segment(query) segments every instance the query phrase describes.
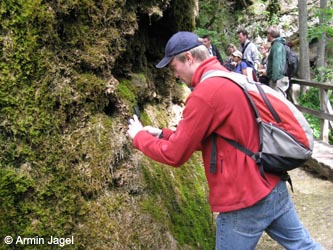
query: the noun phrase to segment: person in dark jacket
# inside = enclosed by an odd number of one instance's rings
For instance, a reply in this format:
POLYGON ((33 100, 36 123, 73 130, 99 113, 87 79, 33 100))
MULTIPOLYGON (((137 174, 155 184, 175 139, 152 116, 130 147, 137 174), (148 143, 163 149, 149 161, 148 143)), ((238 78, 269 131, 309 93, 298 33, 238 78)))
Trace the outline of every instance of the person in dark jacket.
POLYGON ((269 53, 267 63, 267 76, 269 79, 269 86, 286 96, 286 91, 289 86, 289 81, 288 76, 285 75, 286 55, 285 43, 285 39, 280 36, 280 30, 277 26, 273 25, 268 28, 266 32, 267 39, 271 44, 270 52, 269 53))
POLYGON ((221 65, 216 57, 211 57, 206 48, 198 40, 198 36, 190 32, 183 31, 175 34, 169 39, 165 49, 165 57, 155 66, 160 69, 169 65, 175 76, 193 90, 187 99, 182 118, 175 131, 167 128, 160 129, 149 126, 143 127, 136 114, 130 119, 127 132, 132 141, 134 147, 142 152, 153 160, 176 167, 182 166, 196 150, 201 150, 204 164, 204 169, 209 188, 209 200, 211 211, 219 213, 216 219, 216 250, 250 250, 254 249, 264 231, 287 249, 303 250, 308 249, 317 250, 321 249, 320 245, 313 240, 298 218, 296 211, 287 189, 285 181, 279 176, 268 172, 265 174, 267 179, 262 178, 256 162, 227 142, 222 137, 232 139, 247 147, 257 151, 259 146, 259 133, 256 120, 246 97, 240 87, 229 79, 220 77, 211 77, 203 80, 204 75, 213 70, 220 70, 230 74, 234 74, 221 65), (210 164, 212 152, 212 141, 216 133, 216 167, 212 170, 210 164))
POLYGON ((223 60, 221 55, 219 51, 215 45, 213 44, 212 43, 210 38, 209 35, 204 35, 202 38, 202 43, 206 46, 208 50, 210 55, 212 56, 216 56, 218 60, 221 64, 222 66, 223 64, 223 60))

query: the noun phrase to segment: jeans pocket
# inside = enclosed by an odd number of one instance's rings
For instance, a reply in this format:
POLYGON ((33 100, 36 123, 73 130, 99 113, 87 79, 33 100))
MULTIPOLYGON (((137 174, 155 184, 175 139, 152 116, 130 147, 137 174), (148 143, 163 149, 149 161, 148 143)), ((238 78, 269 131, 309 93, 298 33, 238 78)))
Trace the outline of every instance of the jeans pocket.
POLYGON ((278 210, 280 213, 284 213, 290 210, 293 206, 293 204, 289 194, 288 190, 286 186, 286 184, 284 181, 283 185, 281 185, 278 191, 278 202, 279 206, 278 210))
POLYGON ((254 235, 259 233, 263 231, 267 224, 269 224, 272 216, 271 215, 273 208, 272 206, 273 202, 271 194, 270 194, 252 206, 241 210, 235 211, 233 219, 233 229, 238 232, 244 234, 250 235, 254 235))

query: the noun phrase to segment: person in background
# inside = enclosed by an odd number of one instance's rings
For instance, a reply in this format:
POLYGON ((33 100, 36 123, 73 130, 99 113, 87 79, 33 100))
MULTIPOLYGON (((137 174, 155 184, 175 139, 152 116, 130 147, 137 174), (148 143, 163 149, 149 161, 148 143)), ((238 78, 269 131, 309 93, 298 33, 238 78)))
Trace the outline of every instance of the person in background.
POLYGON ((236 64, 234 69, 233 70, 234 72, 242 74, 247 76, 247 77, 250 82, 257 81, 257 77, 253 69, 246 64, 242 58, 242 53, 239 51, 237 50, 232 53, 233 60, 235 63, 236 64))
POLYGON ((266 31, 267 39, 271 44, 270 52, 269 53, 267 63, 267 76, 269 79, 269 86, 286 96, 286 92, 289 86, 289 80, 288 76, 285 76, 286 54, 285 43, 285 39, 280 36, 280 29, 274 25, 269 27, 266 31))
POLYGON ((267 62, 270 49, 270 43, 264 43, 259 47, 259 51, 261 54, 261 62, 258 69, 258 73, 259 79, 258 77, 259 82, 263 83, 264 84, 269 85, 269 79, 267 76, 267 62))
POLYGON ((238 39, 240 43, 240 46, 238 50, 243 53, 243 59, 248 61, 248 62, 252 63, 253 67, 257 70, 260 64, 259 55, 259 53, 257 47, 254 43, 249 40, 247 30, 243 29, 239 29, 237 32, 238 39))
POLYGON ((234 61, 233 62, 233 58, 232 53, 236 51, 237 49, 237 48, 234 44, 230 43, 227 47, 227 53, 229 56, 227 60, 225 61, 223 65, 228 69, 228 70, 233 71, 233 69, 234 69, 236 65, 234 61))
POLYGON ((190 32, 182 31, 173 35, 167 43, 164 58, 155 66, 162 69, 168 65, 175 77, 183 82, 193 90, 186 101, 182 119, 175 130, 157 128, 149 126, 143 127, 136 114, 129 121, 127 133, 132 140, 133 146, 155 161, 175 167, 180 167, 187 161, 196 150, 201 150, 204 164, 205 173, 209 188, 209 200, 211 211, 219 213, 216 219, 216 250, 232 250, 237 249, 244 250, 255 249, 258 242, 264 231, 285 248, 301 250, 309 249, 316 250, 321 249, 320 245, 314 242, 299 220, 285 182, 280 176, 265 172, 266 179, 262 178, 256 162, 225 141, 222 137, 228 138, 257 151, 259 143, 259 132, 253 112, 243 91, 239 86, 227 78, 213 77, 201 80, 208 71, 215 70, 230 72, 220 64, 216 57, 211 57, 206 48, 198 40, 198 36, 190 32), (212 169, 210 165, 213 139, 216 144, 216 164, 212 169))
POLYGON ((235 64, 235 66, 233 70, 233 72, 239 73, 245 75, 247 75, 247 65, 242 59, 242 53, 239 51, 237 50, 232 53, 232 59, 235 64))
POLYGON ((221 54, 220 55, 219 51, 215 45, 211 43, 211 39, 210 39, 209 35, 204 35, 202 38, 202 43, 206 46, 208 50, 210 55, 212 56, 216 56, 218 60, 221 64, 222 66, 223 64, 223 60, 221 54))

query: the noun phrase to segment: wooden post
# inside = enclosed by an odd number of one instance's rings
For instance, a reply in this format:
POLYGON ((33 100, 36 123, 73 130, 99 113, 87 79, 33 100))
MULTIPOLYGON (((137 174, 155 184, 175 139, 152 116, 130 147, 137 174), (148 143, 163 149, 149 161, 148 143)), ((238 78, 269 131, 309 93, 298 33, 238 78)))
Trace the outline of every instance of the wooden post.
MULTIPOLYGON (((328 120, 324 119, 320 119, 321 123, 321 130, 320 139, 324 142, 328 143, 329 139, 328 134, 329 136, 329 124, 328 120)), ((328 95, 327 90, 323 89, 320 89, 320 107, 321 111, 326 112, 328 112, 327 108, 328 106, 328 95)))

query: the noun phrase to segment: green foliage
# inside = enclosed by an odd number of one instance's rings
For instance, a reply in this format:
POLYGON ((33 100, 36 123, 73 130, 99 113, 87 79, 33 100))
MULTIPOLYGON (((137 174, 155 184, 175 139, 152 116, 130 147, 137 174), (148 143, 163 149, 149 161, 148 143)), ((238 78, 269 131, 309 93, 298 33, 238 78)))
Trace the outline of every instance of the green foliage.
POLYGON ((316 74, 313 79, 314 80, 320 82, 332 82, 333 80, 333 60, 332 58, 328 58, 327 63, 328 67, 320 67, 316 68, 316 74))
POLYGON ((280 1, 276 0, 272 0, 270 1, 269 2, 269 3, 267 7, 267 10, 269 14, 269 21, 270 19, 272 23, 276 23, 273 21, 281 10, 280 1))
MULTIPOLYGON (((299 105, 312 109, 316 110, 320 110, 319 89, 317 88, 310 88, 307 92, 301 95, 298 100, 299 105)), ((309 123, 313 132, 315 138, 319 139, 320 137, 320 118, 315 117, 307 114, 305 114, 305 116, 309 123)), ((331 128, 329 135, 329 140, 332 145, 333 142, 333 132, 331 128)), ((329 99, 332 104, 333 102, 333 96, 331 90, 329 94, 330 98, 329 99)))
POLYGON ((219 45, 221 42, 222 41, 218 38, 218 34, 219 35, 217 31, 213 30, 209 30, 201 28, 197 28, 196 30, 196 34, 200 37, 203 37, 205 35, 209 35, 213 44, 215 44, 219 45))
MULTIPOLYGON (((320 23, 308 29, 308 40, 311 41, 314 39, 321 39, 324 33, 328 38, 333 38, 333 29, 332 25, 333 19, 333 14, 332 3, 328 3, 332 6, 328 6, 328 8, 324 9, 317 9, 315 12, 315 16, 316 16, 321 19, 321 23, 320 23)), ((333 43, 331 39, 327 41, 331 41, 328 45, 328 46, 333 47, 333 43)))
MULTIPOLYGON (((302 94, 299 98, 298 101, 300 105, 306 107, 317 110, 320 105, 318 95, 319 97, 319 93, 318 89, 314 88, 310 88, 307 92, 306 94, 302 94)), ((307 114, 305 114, 306 119, 308 120, 312 130, 315 138, 319 138, 320 136, 320 119, 307 114)))

